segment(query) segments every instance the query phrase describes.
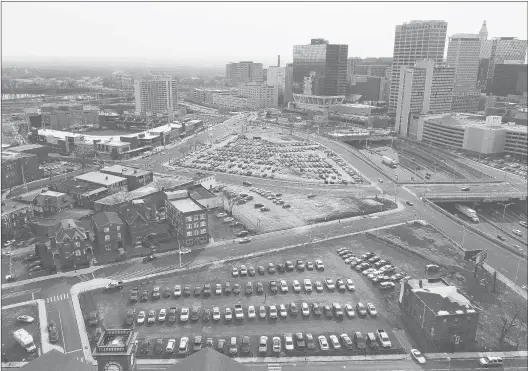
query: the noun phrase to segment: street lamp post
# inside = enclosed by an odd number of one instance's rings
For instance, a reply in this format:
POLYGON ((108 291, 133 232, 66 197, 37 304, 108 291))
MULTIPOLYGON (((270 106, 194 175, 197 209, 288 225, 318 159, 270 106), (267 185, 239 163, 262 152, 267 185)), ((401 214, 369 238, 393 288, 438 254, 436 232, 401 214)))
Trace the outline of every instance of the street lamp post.
POLYGON ((446 352, 445 354, 448 361, 448 370, 450 371, 451 359, 447 354, 446 352))
POLYGON ((505 204, 503 204, 504 208, 502 220, 502 223, 504 223, 505 215, 506 208, 511 205, 515 203, 512 202, 511 203, 505 204))

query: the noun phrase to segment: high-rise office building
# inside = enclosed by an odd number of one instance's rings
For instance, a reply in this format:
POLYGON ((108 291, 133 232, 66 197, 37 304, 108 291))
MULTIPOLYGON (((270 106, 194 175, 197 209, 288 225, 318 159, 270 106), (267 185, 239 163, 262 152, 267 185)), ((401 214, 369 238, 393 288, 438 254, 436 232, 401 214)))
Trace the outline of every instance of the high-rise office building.
POLYGON ((520 61, 513 62, 505 61, 505 63, 495 65, 495 71, 489 90, 492 95, 501 96, 508 96, 509 94, 516 95, 521 95, 527 92, 528 69, 527 64, 525 64, 520 61))
POLYGON ((240 83, 257 82, 263 82, 263 63, 255 63, 251 61, 241 61, 237 63, 230 63, 226 65, 226 79, 230 81, 234 86, 240 83))
POLYGON ((495 65, 502 64, 506 61, 520 61, 524 62, 526 58, 527 48, 527 40, 520 40, 514 37, 500 37, 489 40, 481 41, 481 48, 478 75, 478 87, 487 93, 492 82, 495 70, 495 65))
POLYGON ((134 82, 135 96, 135 106, 136 112, 147 112, 160 113, 173 112, 178 109, 178 95, 177 82, 171 77, 149 76, 134 82))
POLYGON ((286 104, 292 101, 293 71, 293 67, 290 65, 285 67, 271 66, 268 69, 268 74, 267 85, 276 87, 278 96, 278 105, 281 106, 286 104))
POLYGON ((477 81, 481 41, 478 35, 474 34, 456 34, 449 37, 449 40, 447 54, 447 62, 449 66, 455 68, 455 86, 467 86, 471 88, 476 87, 477 81))
POLYGON ((447 28, 447 22, 439 20, 432 20, 430 21, 413 21, 396 26, 393 59, 391 82, 391 90, 389 102, 389 112, 395 112, 398 99, 398 92, 400 84, 399 78, 400 78, 401 67, 412 67, 416 61, 428 59, 432 60, 436 63, 442 63, 443 60, 447 28))
POLYGON ((442 113, 451 111, 455 74, 455 68, 436 63, 432 60, 417 61, 414 67, 401 66, 400 71, 396 111, 396 131, 399 136, 407 136, 410 117, 412 113, 442 113))
POLYGON ((305 92, 304 83, 306 77, 310 77, 312 72, 314 72, 313 79, 315 89, 312 89, 312 95, 327 96, 331 96, 346 95, 348 45, 336 44, 329 44, 327 40, 321 39, 312 39, 310 45, 295 45, 293 49, 293 90, 296 94, 305 92))

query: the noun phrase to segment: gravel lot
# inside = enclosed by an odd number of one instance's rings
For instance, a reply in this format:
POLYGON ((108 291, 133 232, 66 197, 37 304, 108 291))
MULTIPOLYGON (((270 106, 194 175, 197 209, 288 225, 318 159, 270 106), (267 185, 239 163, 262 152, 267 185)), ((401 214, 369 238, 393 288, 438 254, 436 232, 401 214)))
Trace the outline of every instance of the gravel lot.
POLYGON ((27 305, 9 309, 2 309, 2 328, 1 337, 7 356, 8 362, 16 362, 29 361, 35 359, 40 351, 40 327, 38 313, 38 307, 35 305, 27 305), (29 353, 21 346, 16 341, 12 332, 22 328, 32 335, 36 346, 38 350, 37 352, 29 353), (36 320, 30 324, 21 323, 17 323, 16 318, 21 315, 29 315, 36 320))

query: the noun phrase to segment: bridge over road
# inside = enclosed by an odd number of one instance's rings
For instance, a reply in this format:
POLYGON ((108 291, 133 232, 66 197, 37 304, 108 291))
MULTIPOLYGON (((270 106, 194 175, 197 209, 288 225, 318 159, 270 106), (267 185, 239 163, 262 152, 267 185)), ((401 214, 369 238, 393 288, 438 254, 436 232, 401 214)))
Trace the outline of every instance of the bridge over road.
POLYGON ((404 186, 418 197, 424 197, 432 201, 439 202, 506 202, 516 200, 526 200, 527 193, 514 188, 508 183, 493 183, 471 184, 449 184, 431 184, 409 185, 404 186), (469 189, 464 192, 463 189, 469 189))

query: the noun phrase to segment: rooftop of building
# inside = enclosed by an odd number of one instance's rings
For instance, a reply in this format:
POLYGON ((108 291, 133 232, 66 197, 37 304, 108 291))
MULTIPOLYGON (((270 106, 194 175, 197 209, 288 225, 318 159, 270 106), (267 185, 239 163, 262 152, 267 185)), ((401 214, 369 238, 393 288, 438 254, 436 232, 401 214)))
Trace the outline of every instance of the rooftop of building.
POLYGON ((8 149, 10 150, 5 150, 1 152, 1 162, 7 162, 22 158, 27 158, 36 157, 36 155, 22 152, 23 153, 15 152, 10 152, 11 148, 8 149))
POLYGON ((62 192, 53 191, 49 190, 45 190, 41 192, 40 195, 48 197, 60 197, 66 194, 62 192))
POLYGON ((411 287, 413 292, 432 310, 437 314, 445 312, 450 313, 461 310, 466 311, 480 309, 472 303, 470 299, 460 292, 457 287, 449 284, 448 282, 441 278, 435 278, 433 279, 411 279, 407 281, 411 287))
POLYGON ((123 224, 122 220, 120 218, 116 212, 101 212, 93 216, 93 220, 96 227, 103 227, 112 224, 123 224))
POLYGON ((66 219, 72 219, 76 220, 83 219, 87 219, 93 215, 94 211, 90 209, 73 208, 71 209, 67 209, 60 212, 56 214, 51 217, 41 218, 37 217, 32 220, 32 223, 38 224, 40 226, 52 226, 56 225, 60 221, 66 219))
POLYGON ((184 199, 173 200, 169 202, 178 210, 183 213, 185 213, 203 210, 203 207, 190 198, 186 198, 184 199))
POLYGON ((204 186, 198 185, 189 190, 189 194, 192 199, 197 200, 209 199, 210 198, 216 197, 216 195, 203 187, 204 186))
POLYGON ((9 200, 5 200, 2 205, 1 208, 1 213, 2 217, 3 217, 10 214, 24 209, 31 208, 31 206, 27 204, 15 201, 9 200))
POLYGON ((425 121, 447 126, 462 128, 463 127, 485 127, 491 130, 496 130, 505 129, 509 131, 524 132, 528 131, 528 127, 521 125, 517 125, 514 123, 508 123, 495 126, 486 126, 486 120, 483 115, 466 113, 458 113, 454 114, 441 114, 423 115, 425 121))
POLYGON ((105 186, 110 186, 119 182, 126 181, 126 178, 121 177, 103 173, 96 171, 80 175, 74 178, 76 179, 90 183, 94 183, 99 184, 105 186))
POLYGON ((182 124, 178 122, 175 122, 167 124, 148 130, 151 132, 157 133, 166 132, 171 132, 169 131, 180 129, 182 126, 182 124))
POLYGON ((455 39, 459 38, 470 39, 480 39, 478 34, 477 34, 459 33, 458 34, 454 34, 450 36, 450 38, 455 39))
POLYGON ((111 173, 120 174, 122 174, 122 176, 143 176, 148 174, 152 172, 142 169, 124 166, 117 164, 114 165, 105 167, 100 171, 107 171, 111 173))
POLYGON ((80 194, 88 193, 99 190, 106 190, 106 188, 99 186, 101 185, 87 183, 83 181, 73 178, 69 178, 50 184, 50 188, 56 187, 62 189, 67 193, 82 193, 80 194))

